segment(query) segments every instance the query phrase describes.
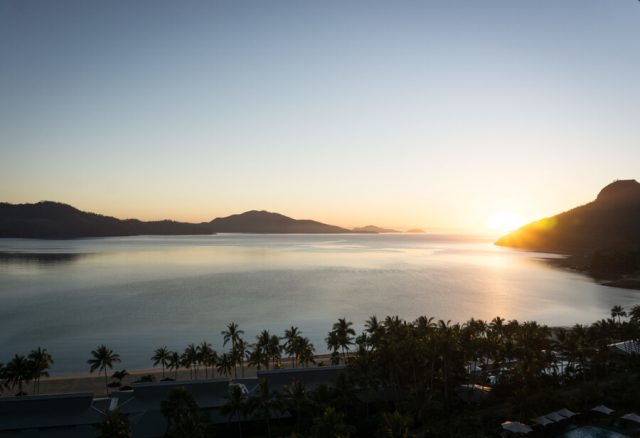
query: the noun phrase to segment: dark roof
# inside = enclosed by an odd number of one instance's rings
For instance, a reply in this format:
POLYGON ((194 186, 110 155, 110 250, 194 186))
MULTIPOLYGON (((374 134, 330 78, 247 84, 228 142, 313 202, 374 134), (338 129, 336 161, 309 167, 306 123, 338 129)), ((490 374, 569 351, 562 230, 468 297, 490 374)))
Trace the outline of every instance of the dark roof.
POLYGON ((290 385, 294 380, 298 380, 304 385, 307 390, 312 390, 321 385, 333 385, 338 375, 344 371, 345 365, 338 365, 335 366, 287 369, 261 370, 257 372, 257 378, 266 378, 271 389, 276 390, 281 390, 286 385, 290 385))
POLYGON ((168 398, 170 391, 175 388, 182 387, 191 393, 199 407, 203 409, 220 407, 226 403, 226 397, 230 381, 227 379, 213 379, 209 380, 187 381, 178 382, 172 381, 134 384, 132 391, 122 391, 114 393, 113 396, 118 398, 118 411, 125 413, 135 413, 155 410, 159 411, 161 402, 168 398))
POLYGON ((104 415, 92 406, 93 394, 89 393, 79 393, 77 394, 43 395, 35 396, 7 397, 0 398, 0 430, 13 430, 72 426, 94 424, 103 421, 104 415))
POLYGON ((614 353, 629 355, 636 354, 640 354, 640 342, 633 340, 628 340, 609 345, 610 351, 614 353))

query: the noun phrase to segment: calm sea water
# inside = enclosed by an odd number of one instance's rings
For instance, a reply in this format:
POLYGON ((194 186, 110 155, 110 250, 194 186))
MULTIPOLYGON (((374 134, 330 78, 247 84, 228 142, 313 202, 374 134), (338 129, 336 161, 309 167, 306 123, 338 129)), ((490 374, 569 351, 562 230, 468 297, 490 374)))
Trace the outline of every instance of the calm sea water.
POLYGON ((90 351, 103 342, 122 355, 122 368, 150 367, 153 350, 162 345, 181 351, 188 343, 211 342, 218 351, 222 350, 220 331, 231 321, 237 322, 251 342, 262 328, 280 334, 291 325, 299 326, 321 352, 325 351, 324 339, 335 319, 346 316, 359 330, 370 315, 396 315, 411 320, 421 315, 462 322, 471 317, 489 319, 499 315, 508 319, 533 320, 552 325, 586 324, 607 316, 612 305, 629 306, 640 303, 640 292, 602 286, 579 274, 549 267, 542 259, 550 255, 521 252, 492 246, 491 242, 431 235, 217 235, 213 236, 137 237, 51 241, 20 239, 0 239, 0 361, 5 362, 15 353, 27 353, 38 345, 48 349, 55 357, 54 374, 85 371, 90 351))

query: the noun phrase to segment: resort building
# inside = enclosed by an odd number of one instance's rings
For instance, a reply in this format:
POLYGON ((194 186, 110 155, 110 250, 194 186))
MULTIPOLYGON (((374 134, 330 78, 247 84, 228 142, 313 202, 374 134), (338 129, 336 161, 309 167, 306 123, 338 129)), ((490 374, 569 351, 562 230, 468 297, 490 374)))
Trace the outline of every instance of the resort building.
MULTIPOLYGON (((162 401, 167 399, 172 389, 182 387, 190 393, 200 409, 212 424, 227 423, 229 419, 220 413, 220 408, 227 403, 227 396, 230 386, 238 384, 244 394, 249 396, 257 390, 260 377, 266 379, 271 390, 283 392, 285 386, 292 383, 296 380, 303 384, 307 390, 312 390, 321 385, 333 385, 345 366, 266 370, 258 371, 258 377, 235 380, 219 379, 184 381, 168 381, 134 384, 132 390, 115 391, 110 398, 96 398, 90 393, 10 397, 0 397, 0 437, 39 438, 88 438, 97 436, 95 425, 102 422, 110 412, 118 412, 126 415, 136 438, 154 438, 164 436, 167 430, 167 421, 161 411, 162 401)), ((281 413, 277 418, 287 418, 286 413, 281 413)), ((254 421, 250 418, 246 421, 254 421)))
POLYGON ((0 398, 0 437, 39 438, 43 437, 60 438, 82 438, 95 436, 95 425, 104 420, 104 408, 108 408, 108 399, 99 399, 95 400, 92 393, 80 393, 78 394, 44 395, 34 396, 6 397, 0 398))

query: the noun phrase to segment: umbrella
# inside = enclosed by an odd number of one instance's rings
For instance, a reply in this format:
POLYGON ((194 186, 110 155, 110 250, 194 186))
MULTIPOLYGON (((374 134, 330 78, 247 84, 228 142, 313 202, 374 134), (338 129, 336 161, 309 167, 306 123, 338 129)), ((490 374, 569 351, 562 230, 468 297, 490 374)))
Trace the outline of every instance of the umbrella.
POLYGON ((620 418, 640 423, 640 416, 634 413, 628 413, 620 418))
POLYGON ((615 411, 603 405, 600 405, 595 407, 591 410, 593 411, 605 414, 605 415, 609 415, 615 411))
POLYGON ((577 415, 577 413, 573 412, 566 408, 564 408, 556 412, 559 414, 567 418, 571 418, 573 416, 577 415))
POLYGON ((530 427, 520 422, 515 421, 517 422, 505 421, 507 422, 502 423, 502 428, 508 431, 515 433, 522 433, 524 434, 529 433, 533 431, 530 427))
POLYGON ((541 416, 534 419, 532 420, 535 422, 540 425, 544 426, 554 423, 554 421, 547 418, 543 416, 541 416))

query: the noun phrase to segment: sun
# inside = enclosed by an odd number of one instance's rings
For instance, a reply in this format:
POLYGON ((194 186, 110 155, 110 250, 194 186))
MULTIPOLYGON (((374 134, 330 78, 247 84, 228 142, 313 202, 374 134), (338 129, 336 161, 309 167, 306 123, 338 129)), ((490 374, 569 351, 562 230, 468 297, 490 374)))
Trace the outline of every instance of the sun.
POLYGON ((487 218, 485 225, 488 229, 499 232, 503 233, 507 233, 516 229, 525 224, 525 221, 523 217, 516 213, 503 211, 504 212, 498 212, 487 218))

